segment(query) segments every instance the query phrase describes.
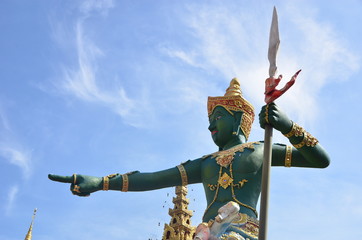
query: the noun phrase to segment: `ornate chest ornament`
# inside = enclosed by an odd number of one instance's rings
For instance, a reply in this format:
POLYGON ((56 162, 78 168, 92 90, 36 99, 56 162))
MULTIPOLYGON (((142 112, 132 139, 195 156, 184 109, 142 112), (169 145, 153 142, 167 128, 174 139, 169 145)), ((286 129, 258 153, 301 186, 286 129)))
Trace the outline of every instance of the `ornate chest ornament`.
POLYGON ((206 156, 211 156, 216 159, 217 164, 225 168, 227 168, 233 160, 236 152, 243 152, 245 148, 252 149, 252 150, 255 149, 254 145, 256 144, 260 144, 260 142, 248 142, 250 143, 245 143, 226 150, 220 151, 206 156))

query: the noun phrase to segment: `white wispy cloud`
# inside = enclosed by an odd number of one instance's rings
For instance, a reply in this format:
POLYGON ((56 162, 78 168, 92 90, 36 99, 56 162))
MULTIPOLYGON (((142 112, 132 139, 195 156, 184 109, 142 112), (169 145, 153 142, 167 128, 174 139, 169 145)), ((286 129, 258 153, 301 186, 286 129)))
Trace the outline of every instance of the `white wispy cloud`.
POLYGON ((106 15, 110 9, 114 7, 114 3, 113 0, 86 0, 85 2, 84 0, 80 6, 80 11, 86 14, 90 14, 92 11, 106 15))
MULTIPOLYGON (((118 87, 101 87, 102 81, 98 75, 98 70, 101 59, 104 55, 102 51, 87 35, 85 27, 88 17, 94 12, 94 14, 101 13, 108 10, 113 7, 113 1, 85 1, 80 7, 81 12, 86 13, 80 15, 75 24, 73 37, 77 61, 77 65, 69 65, 61 67, 63 75, 59 85, 63 91, 83 101, 92 102, 109 109, 119 115, 126 123, 136 127, 145 127, 144 119, 140 117, 144 111, 147 111, 147 102, 140 96, 137 98, 130 98, 125 90, 115 78, 112 82, 118 87)), ((56 42, 61 43, 64 36, 59 30, 63 29, 59 24, 52 24, 56 26, 54 37, 56 42)))
MULTIPOLYGON (((168 54, 190 65, 207 69, 216 69, 225 76, 225 83, 236 75, 241 81, 243 90, 252 102, 259 105, 263 104, 264 79, 268 76, 268 65, 266 57, 270 22, 272 20, 265 17, 261 18, 256 13, 250 14, 240 9, 218 5, 200 6, 196 4, 191 6, 189 14, 183 15, 194 34, 194 38, 197 42, 192 49, 184 49, 175 47, 165 50, 168 54)), ((327 84, 329 79, 348 79, 349 75, 360 68, 360 63, 358 57, 344 45, 345 39, 338 37, 338 33, 329 23, 322 23, 317 20, 316 16, 302 9, 312 7, 305 5, 299 6, 291 4, 280 9, 280 15, 284 15, 282 19, 288 19, 289 23, 279 22, 282 40, 278 58, 279 73, 283 73, 285 83, 299 68, 304 69, 288 95, 277 101, 290 110, 290 114, 294 115, 300 122, 313 122, 318 115, 318 95, 323 87, 327 84)))
POLYGON ((14 206, 19 189, 17 185, 13 186, 12 186, 9 191, 7 196, 7 200, 5 206, 5 212, 8 216, 10 214, 14 206))
POLYGON ((23 177, 27 179, 28 178, 29 178, 32 172, 31 163, 31 154, 29 151, 4 145, 0 146, 0 155, 11 164, 18 166, 22 171, 23 173, 23 177))
POLYGON ((10 126, 8 120, 4 111, 1 105, 0 106, 0 120, 1 126, 0 124, 0 129, 4 129, 4 130, 8 131, 10 130, 10 126))

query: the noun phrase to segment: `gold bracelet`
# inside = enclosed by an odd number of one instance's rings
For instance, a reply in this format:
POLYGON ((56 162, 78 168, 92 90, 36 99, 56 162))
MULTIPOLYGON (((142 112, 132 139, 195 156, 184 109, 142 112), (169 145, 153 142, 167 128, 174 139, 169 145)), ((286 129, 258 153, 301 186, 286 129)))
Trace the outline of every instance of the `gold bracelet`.
POLYGON ((309 133, 307 132, 306 131, 304 137, 303 141, 304 141, 306 146, 311 147, 315 147, 318 143, 319 141, 309 133))
POLYGON ((182 182, 182 186, 184 186, 188 184, 188 180, 186 171, 183 165, 181 164, 182 165, 178 165, 177 167, 180 172, 182 182))
POLYGON ((294 147, 296 148, 300 148, 306 145, 306 146, 311 147, 315 147, 318 143, 319 141, 309 133, 305 131, 304 130, 304 134, 303 138, 301 142, 297 144, 293 144, 294 147))
POLYGON ((292 159, 292 146, 286 146, 286 150, 285 161, 285 167, 291 167, 292 159))
POLYGON ((75 174, 73 174, 73 184, 76 185, 76 183, 77 175, 75 174))
POLYGON ((269 123, 269 117, 268 113, 269 109, 269 104, 267 104, 265 110, 265 120, 268 125, 269 123))
POLYGON ((127 192, 128 191, 129 183, 128 174, 122 174, 122 187, 121 191, 123 192, 127 192))
POLYGON ((284 134, 285 137, 289 137, 288 138, 293 136, 294 135, 296 137, 303 136, 303 134, 305 131, 302 127, 297 124, 293 122, 292 127, 292 128, 289 133, 284 134))
POLYGON ((304 136, 301 142, 297 144, 293 144, 294 147, 298 149, 303 147, 305 145, 304 138, 304 136))
POLYGON ((107 176, 103 177, 103 189, 104 191, 108 191, 109 189, 109 178, 110 177, 107 176))

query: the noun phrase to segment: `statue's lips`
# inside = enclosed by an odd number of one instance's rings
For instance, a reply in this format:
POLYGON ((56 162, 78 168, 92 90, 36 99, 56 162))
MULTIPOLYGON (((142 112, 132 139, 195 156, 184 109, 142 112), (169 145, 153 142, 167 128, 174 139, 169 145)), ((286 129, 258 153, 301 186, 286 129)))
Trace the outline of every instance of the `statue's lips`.
POLYGON ((214 130, 214 131, 211 132, 212 136, 213 135, 219 131, 214 130))

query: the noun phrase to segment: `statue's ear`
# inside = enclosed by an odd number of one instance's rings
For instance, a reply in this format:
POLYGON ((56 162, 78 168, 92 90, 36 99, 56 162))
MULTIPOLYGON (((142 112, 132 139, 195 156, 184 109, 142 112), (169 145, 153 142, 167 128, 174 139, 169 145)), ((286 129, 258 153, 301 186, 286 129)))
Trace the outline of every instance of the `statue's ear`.
POLYGON ((233 132, 234 135, 239 135, 240 131, 241 131, 240 127, 242 122, 242 114, 244 113, 237 111, 239 112, 234 112, 234 119, 233 132))

